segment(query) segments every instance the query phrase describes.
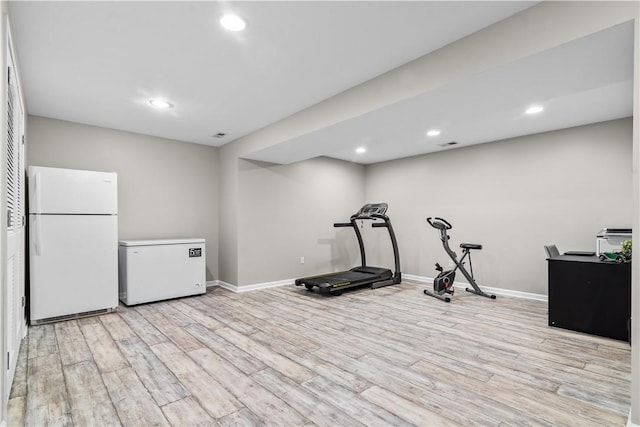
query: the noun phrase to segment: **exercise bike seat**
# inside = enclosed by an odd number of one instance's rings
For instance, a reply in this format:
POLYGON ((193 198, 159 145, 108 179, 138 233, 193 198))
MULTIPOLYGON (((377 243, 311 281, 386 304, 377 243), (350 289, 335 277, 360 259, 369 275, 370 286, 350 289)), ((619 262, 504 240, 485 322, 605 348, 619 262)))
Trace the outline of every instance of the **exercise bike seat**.
POLYGON ((482 249, 482 245, 480 244, 466 243, 462 243, 461 242, 460 247, 467 250, 480 250, 482 249))

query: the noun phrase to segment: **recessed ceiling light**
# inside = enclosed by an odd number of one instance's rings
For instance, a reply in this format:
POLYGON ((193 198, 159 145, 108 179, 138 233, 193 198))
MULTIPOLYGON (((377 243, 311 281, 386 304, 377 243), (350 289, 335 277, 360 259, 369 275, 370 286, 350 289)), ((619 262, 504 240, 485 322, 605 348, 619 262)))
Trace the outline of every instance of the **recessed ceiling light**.
POLYGON ((225 14, 220 20, 220 24, 226 29, 230 31, 241 31, 246 28, 246 24, 245 20, 237 15, 233 14, 225 14))
POLYGON ((531 106, 524 112, 527 114, 536 114, 541 112, 545 109, 541 106, 531 106))
POLYGON ((173 107, 173 105, 167 101, 162 99, 151 99, 150 101, 149 99, 149 104, 155 108, 160 109, 169 109, 173 107))
POLYGON ((426 135, 431 137, 440 135, 440 130, 434 129, 433 130, 429 130, 426 135))
POLYGON ((361 154, 366 152, 367 151, 366 148, 362 147, 360 147, 355 150, 357 152, 355 153, 361 154))

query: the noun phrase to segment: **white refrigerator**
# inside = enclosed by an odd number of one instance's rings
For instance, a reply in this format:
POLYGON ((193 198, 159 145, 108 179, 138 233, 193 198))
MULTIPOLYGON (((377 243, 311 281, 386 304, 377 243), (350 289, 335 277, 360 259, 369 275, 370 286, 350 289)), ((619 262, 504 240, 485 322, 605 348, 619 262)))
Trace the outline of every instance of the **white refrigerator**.
POLYGON ((114 311, 118 305, 118 228, 117 205, 117 174, 113 173, 30 166, 28 170, 29 200, 29 221, 30 321, 31 325, 114 311))

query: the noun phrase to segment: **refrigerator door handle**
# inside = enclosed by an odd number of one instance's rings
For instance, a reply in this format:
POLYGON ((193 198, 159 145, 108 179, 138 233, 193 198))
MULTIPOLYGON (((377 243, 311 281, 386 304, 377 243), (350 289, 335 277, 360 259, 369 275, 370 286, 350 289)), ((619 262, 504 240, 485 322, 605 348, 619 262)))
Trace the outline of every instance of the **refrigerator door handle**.
POLYGON ((41 227, 41 215, 36 214, 35 217, 35 225, 33 235, 34 233, 35 246, 35 250, 36 256, 41 256, 43 251, 42 252, 41 227))
POLYGON ((41 213, 40 209, 41 207, 41 175, 39 172, 35 174, 34 186, 35 204, 33 211, 37 213, 41 213))

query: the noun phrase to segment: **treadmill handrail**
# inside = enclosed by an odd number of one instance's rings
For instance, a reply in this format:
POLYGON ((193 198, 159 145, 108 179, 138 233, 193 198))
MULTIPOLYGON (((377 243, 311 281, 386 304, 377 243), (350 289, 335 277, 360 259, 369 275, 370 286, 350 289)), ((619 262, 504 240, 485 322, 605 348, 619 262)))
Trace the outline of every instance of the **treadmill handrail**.
POLYGON ((334 223, 334 225, 333 226, 337 228, 342 227, 352 227, 353 225, 353 224, 349 222, 350 223, 334 223))
POLYGON ((356 219, 352 216, 350 222, 350 223, 353 228, 356 235, 361 255, 361 266, 366 266, 366 257, 364 244, 363 240, 362 235, 359 228, 356 223, 356 219))
POLYGON ((400 265, 399 252, 394 230, 390 221, 387 216, 385 220, 386 227, 389 233, 390 238, 394 255, 395 270, 394 275, 394 281, 398 281, 395 283, 400 283, 401 279, 400 265))
MULTIPOLYGON (((362 266, 366 266, 366 258, 364 245, 359 227, 357 227, 356 220, 373 220, 380 219, 384 221, 384 224, 380 223, 373 223, 371 227, 384 227, 388 229, 394 255, 395 272, 394 273, 394 280, 398 280, 398 284, 401 279, 399 252, 397 242, 394 231, 389 218, 387 215, 375 212, 367 213, 363 214, 365 207, 370 205, 366 205, 362 208, 357 213, 351 216, 350 221, 355 230, 361 252, 362 266)), ((379 204, 385 206, 385 213, 386 211, 386 204, 379 204)))

